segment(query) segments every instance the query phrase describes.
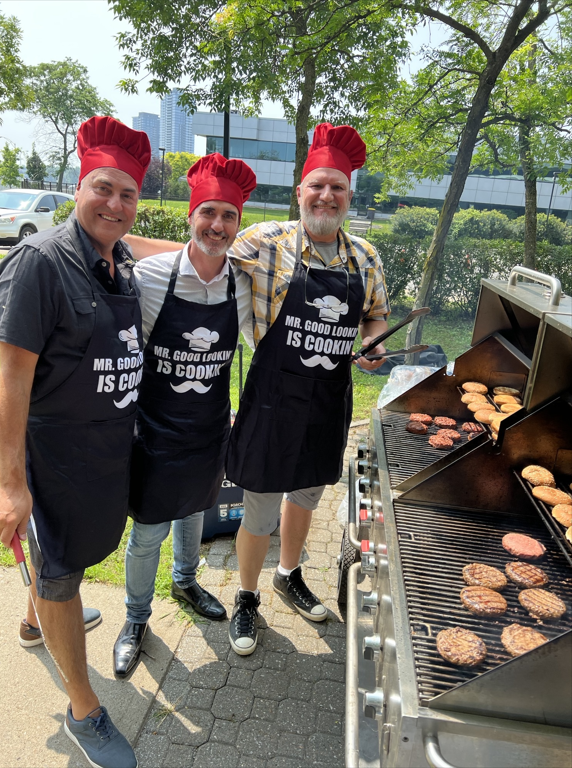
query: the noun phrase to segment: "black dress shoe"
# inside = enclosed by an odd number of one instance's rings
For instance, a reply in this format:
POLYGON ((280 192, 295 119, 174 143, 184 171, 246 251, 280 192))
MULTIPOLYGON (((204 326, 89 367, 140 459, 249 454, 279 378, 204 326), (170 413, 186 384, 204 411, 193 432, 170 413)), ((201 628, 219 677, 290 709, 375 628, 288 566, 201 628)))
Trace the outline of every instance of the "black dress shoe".
POLYGON ((141 652, 143 640, 145 636, 148 624, 146 623, 135 623, 126 621, 115 643, 113 651, 114 663, 114 672, 117 677, 122 678, 126 677, 135 667, 139 659, 141 652))
POLYGON ((174 599, 183 601, 187 603, 192 607, 194 611, 200 615, 213 620, 221 620, 226 618, 226 610, 220 601, 197 583, 196 583, 185 589, 180 588, 175 582, 172 582, 171 595, 174 599))

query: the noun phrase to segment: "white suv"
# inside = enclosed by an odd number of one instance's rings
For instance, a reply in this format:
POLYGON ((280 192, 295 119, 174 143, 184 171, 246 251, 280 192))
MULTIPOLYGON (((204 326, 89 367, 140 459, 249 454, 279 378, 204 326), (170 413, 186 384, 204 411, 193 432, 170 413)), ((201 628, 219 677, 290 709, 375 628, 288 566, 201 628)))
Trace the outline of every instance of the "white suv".
POLYGON ((21 189, 0 190, 0 240, 19 241, 26 237, 51 227, 54 212, 58 206, 74 198, 70 195, 58 192, 54 193, 43 190, 21 189))

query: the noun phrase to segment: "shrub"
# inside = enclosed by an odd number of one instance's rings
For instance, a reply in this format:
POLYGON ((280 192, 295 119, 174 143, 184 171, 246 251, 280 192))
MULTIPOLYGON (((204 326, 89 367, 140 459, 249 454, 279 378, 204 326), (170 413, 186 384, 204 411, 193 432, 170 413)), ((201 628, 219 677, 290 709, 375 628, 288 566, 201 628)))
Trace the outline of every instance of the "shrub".
MULTIPOLYGON (((537 239, 539 243, 545 241, 553 245, 560 246, 572 244, 572 227, 567 225, 555 215, 551 215, 548 219, 546 214, 541 213, 537 215, 537 239)), ((525 216, 521 216, 514 220, 512 224, 513 237, 517 240, 523 242, 524 238, 525 216)))
POLYGON ((504 214, 496 210, 479 210, 471 208, 461 210, 455 213, 449 236, 451 238, 468 238, 488 240, 513 237, 513 229, 510 219, 504 214))
POLYGON ((60 224, 67 220, 67 219, 75 208, 75 202, 70 200, 58 206, 55 211, 53 215, 53 225, 55 226, 60 224))
POLYGON ((416 292, 420 283, 423 261, 429 242, 428 237, 421 241, 411 237, 403 237, 391 232, 376 232, 368 235, 367 240, 373 244, 379 254, 384 268, 389 301, 395 303, 416 292))
POLYGON ((410 207, 405 208, 399 208, 391 220, 391 229, 394 234, 406 237, 415 238, 419 240, 432 235, 438 220, 439 214, 439 210, 434 208, 410 207))

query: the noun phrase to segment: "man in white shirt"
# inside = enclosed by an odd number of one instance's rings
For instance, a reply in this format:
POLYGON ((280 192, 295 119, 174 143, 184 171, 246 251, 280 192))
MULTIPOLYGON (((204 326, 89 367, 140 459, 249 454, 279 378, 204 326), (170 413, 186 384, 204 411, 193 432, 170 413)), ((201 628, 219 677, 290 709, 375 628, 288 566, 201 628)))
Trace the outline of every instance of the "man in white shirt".
POLYGON ((224 461, 230 429, 230 369, 240 330, 251 314, 251 278, 230 266, 226 254, 239 230, 242 207, 257 183, 253 171, 241 160, 227 160, 217 153, 201 158, 189 171, 191 241, 179 252, 163 253, 140 262, 135 270, 143 319, 144 362, 132 462, 130 503, 134 522, 126 553, 127 620, 114 646, 114 670, 117 677, 126 677, 137 665, 148 623, 162 541, 168 536, 173 521, 174 564, 171 596, 188 604, 199 614, 215 621, 227 617, 223 605, 196 581, 204 511, 215 504, 224 474, 224 461))

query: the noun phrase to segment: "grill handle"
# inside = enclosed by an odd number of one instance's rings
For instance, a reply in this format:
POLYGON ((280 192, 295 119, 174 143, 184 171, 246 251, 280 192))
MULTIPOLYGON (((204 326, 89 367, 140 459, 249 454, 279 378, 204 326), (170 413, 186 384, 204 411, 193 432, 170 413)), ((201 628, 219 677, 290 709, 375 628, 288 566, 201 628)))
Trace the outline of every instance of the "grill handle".
POLYGON ((350 457, 349 464, 348 510, 348 541, 357 551, 361 552, 361 542, 358 538, 357 533, 356 494, 355 493, 355 461, 356 457, 350 457))
POLYGON ((359 708, 358 675, 359 652, 358 639, 358 576, 362 564, 358 562, 352 565, 348 571, 347 590, 347 605, 346 624, 347 630, 346 645, 346 683, 345 706, 346 717, 345 728, 345 768, 359 768, 359 708))
POLYGON ((561 298, 561 283, 556 277, 547 275, 519 265, 513 268, 509 277, 508 284, 509 287, 516 287, 518 275, 524 276, 548 286, 551 290, 551 294, 549 303, 554 306, 559 306, 561 298))
POLYGON ((450 763, 444 759, 441 753, 437 736, 433 734, 426 734, 424 737, 424 746, 426 759, 431 768, 456 768, 450 763))

